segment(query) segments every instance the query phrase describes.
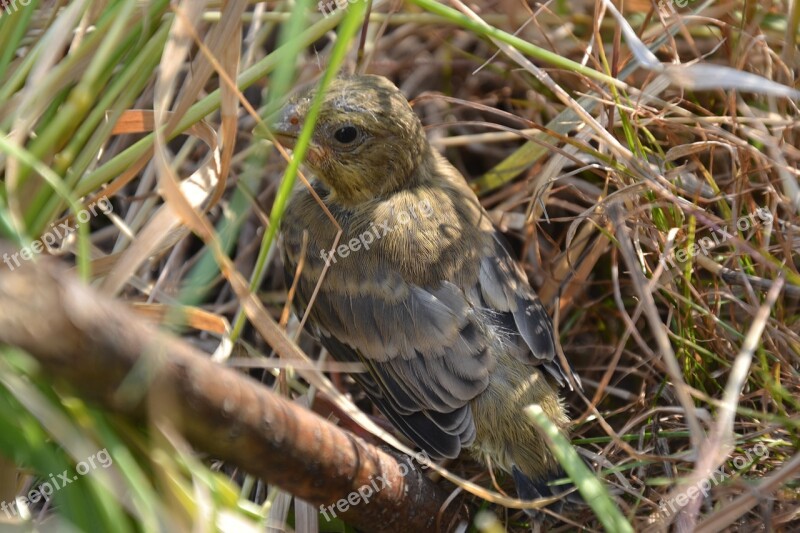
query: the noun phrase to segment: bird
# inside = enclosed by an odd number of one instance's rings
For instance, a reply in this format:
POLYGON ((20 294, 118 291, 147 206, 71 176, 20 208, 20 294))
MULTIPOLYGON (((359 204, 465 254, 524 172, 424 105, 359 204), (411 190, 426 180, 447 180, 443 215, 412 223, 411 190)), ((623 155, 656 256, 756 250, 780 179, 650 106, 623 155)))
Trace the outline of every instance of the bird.
MULTIPOLYGON (((404 95, 392 81, 379 75, 351 75, 334 78, 325 90, 304 163, 313 173, 309 187, 296 186, 281 221, 281 253, 288 286, 296 286, 293 304, 300 317, 308 311, 307 326, 336 361, 361 363, 366 370, 352 376, 378 408, 400 432, 434 459, 455 458, 465 451, 478 460, 512 474, 519 498, 529 500, 556 494, 547 482, 565 476, 540 433, 527 422, 522 409, 534 403, 565 433, 570 422, 559 389, 581 385, 570 365, 559 362, 551 319, 506 243, 460 172, 428 142, 422 124, 404 95), (333 247, 338 230, 315 196, 322 202, 343 231, 337 245, 333 247)), ((318 89, 311 88, 288 101, 271 128, 283 146, 294 148, 318 89)))

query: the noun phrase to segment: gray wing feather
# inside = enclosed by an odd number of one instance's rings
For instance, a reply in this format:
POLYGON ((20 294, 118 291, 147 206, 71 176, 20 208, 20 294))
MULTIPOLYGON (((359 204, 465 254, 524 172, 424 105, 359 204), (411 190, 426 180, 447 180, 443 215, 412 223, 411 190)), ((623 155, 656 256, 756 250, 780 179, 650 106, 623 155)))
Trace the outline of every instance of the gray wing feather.
POLYGON ((551 320, 540 300, 528 284, 524 274, 511 256, 501 236, 496 231, 493 236, 495 245, 493 253, 485 254, 481 261, 479 275, 479 293, 482 304, 498 313, 497 319, 507 331, 520 336, 529 350, 524 352, 529 363, 542 366, 561 386, 570 385, 568 373, 573 375, 576 383, 580 386, 579 378, 573 373, 571 368, 563 368, 556 354, 555 341, 551 320))
MULTIPOLYGON (((339 284, 324 282, 311 311, 311 321, 317 328, 321 342, 338 361, 363 362, 368 372, 352 375, 379 408, 404 434, 434 457, 455 457, 474 440, 476 431, 469 402, 486 389, 494 362, 491 347, 501 337, 516 336, 524 341, 527 362, 542 366, 562 385, 568 380, 556 357, 551 322, 544 308, 497 235, 493 236, 494 248, 483 256, 475 285, 463 289, 445 280, 433 288, 408 284, 394 272, 384 271, 383 294, 364 289, 357 294, 337 288, 339 284)), ((307 307, 302 295, 312 294, 316 280, 301 278, 295 302, 300 313, 307 307)), ((287 262, 287 278, 294 273, 293 265, 287 262)))
MULTIPOLYGON (((330 284, 323 284, 311 309, 311 321, 317 328, 321 342, 336 360, 362 362, 369 372, 352 375, 381 410, 404 434, 435 457, 456 457, 462 448, 471 444, 475 437, 475 427, 469 403, 488 386, 491 361, 483 324, 478 313, 469 305, 463 292, 450 282, 443 282, 434 290, 411 285, 392 292, 400 296, 393 299, 371 294, 345 295, 330 284)), ((295 303, 301 313, 305 305, 301 295, 312 292, 311 280, 301 279, 295 303)))

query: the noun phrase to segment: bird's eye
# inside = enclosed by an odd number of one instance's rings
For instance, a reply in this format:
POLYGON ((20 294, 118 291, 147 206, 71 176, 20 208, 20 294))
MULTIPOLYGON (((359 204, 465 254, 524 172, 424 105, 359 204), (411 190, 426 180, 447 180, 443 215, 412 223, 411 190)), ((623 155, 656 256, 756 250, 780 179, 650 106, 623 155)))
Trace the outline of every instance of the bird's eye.
POLYGON ((344 144, 348 144, 352 143, 358 139, 359 135, 359 130, 354 126, 350 125, 346 125, 338 129, 334 132, 334 137, 339 143, 344 144))

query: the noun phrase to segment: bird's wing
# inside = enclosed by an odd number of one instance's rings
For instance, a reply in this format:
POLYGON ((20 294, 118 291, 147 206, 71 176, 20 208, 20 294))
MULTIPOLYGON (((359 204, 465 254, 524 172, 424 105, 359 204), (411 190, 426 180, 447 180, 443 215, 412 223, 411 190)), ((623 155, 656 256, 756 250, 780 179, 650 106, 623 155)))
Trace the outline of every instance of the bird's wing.
POLYGON ((528 363, 541 366, 562 386, 572 386, 567 376, 571 373, 580 388, 580 381, 570 368, 564 368, 556 354, 554 334, 550 318, 540 300, 529 284, 523 271, 511 255, 504 239, 498 232, 493 231, 493 247, 481 259, 477 293, 471 293, 470 299, 474 305, 480 305, 492 310, 501 326, 512 333, 520 336, 529 350, 520 352, 528 363))
MULTIPOLYGON (((492 364, 485 320, 468 302, 463 290, 446 281, 433 290, 406 283, 398 276, 390 276, 380 285, 363 286, 359 292, 344 290, 345 284, 323 282, 311 309, 310 322, 315 325, 320 341, 337 361, 363 362, 368 372, 353 375, 385 415, 408 437, 433 456, 456 458, 462 447, 471 444, 475 437, 475 426, 468 403, 487 387, 492 364)), ((311 294, 313 280, 301 278, 295 302, 300 312, 307 306, 301 295, 311 294)))
MULTIPOLYGON (((524 362, 541 366, 563 384, 569 382, 555 355, 552 327, 548 315, 527 282, 524 274, 503 245, 500 236, 489 226, 481 230, 486 238, 480 239, 482 252, 453 270, 435 268, 430 271, 448 271, 438 283, 413 284, 386 262, 376 267, 374 262, 339 264, 329 270, 317 294, 310 312, 309 321, 323 345, 339 361, 363 363, 368 371, 353 375, 382 412, 408 437, 434 457, 455 457, 475 439, 475 427, 469 402, 485 390, 494 365, 498 346, 530 348, 518 350, 524 362), (354 275, 353 269, 368 268, 370 272, 354 275)), ((298 284, 294 304, 299 313, 304 313, 322 268, 321 259, 310 253, 298 284)), ((296 263, 285 256, 287 278, 294 275, 296 263)))
MULTIPOLYGON (((344 283, 323 283, 311 311, 311 321, 321 342, 336 360, 363 363, 368 371, 353 375, 382 412, 408 437, 434 457, 455 457, 475 439, 475 428, 469 402, 486 389, 494 362, 489 343, 503 342, 510 346, 515 337, 523 340, 528 349, 519 351, 525 362, 542 367, 562 385, 568 385, 567 373, 556 357, 551 321, 539 299, 528 284, 522 271, 504 246, 500 234, 494 234, 493 244, 480 260, 480 268, 473 285, 466 290, 444 280, 435 290, 407 283, 398 275, 387 274, 380 284, 364 284, 360 291, 346 290, 344 283)), ((307 306, 300 295, 312 293, 314 279, 301 280, 295 302, 301 310, 307 306)))

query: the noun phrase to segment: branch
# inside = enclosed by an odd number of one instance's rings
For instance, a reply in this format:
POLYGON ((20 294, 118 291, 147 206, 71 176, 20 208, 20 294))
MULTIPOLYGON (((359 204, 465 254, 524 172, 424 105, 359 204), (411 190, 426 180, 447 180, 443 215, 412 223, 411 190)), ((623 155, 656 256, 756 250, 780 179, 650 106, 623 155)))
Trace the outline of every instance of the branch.
MULTIPOLYGON (((328 506, 370 486, 375 489, 368 502, 348 503, 346 513, 334 506, 330 512, 361 529, 371 531, 435 531, 438 513, 449 495, 416 468, 381 450, 272 391, 247 376, 217 364, 187 344, 145 322, 121 302, 110 299, 68 275, 63 268, 48 260, 12 271, 0 266, 0 343, 22 348, 36 358, 50 375, 68 381, 80 394, 116 412, 137 417, 167 419, 194 447, 226 461, 313 504, 328 506)), ((448 529, 456 514, 453 510, 443 513, 440 523, 448 529)))

